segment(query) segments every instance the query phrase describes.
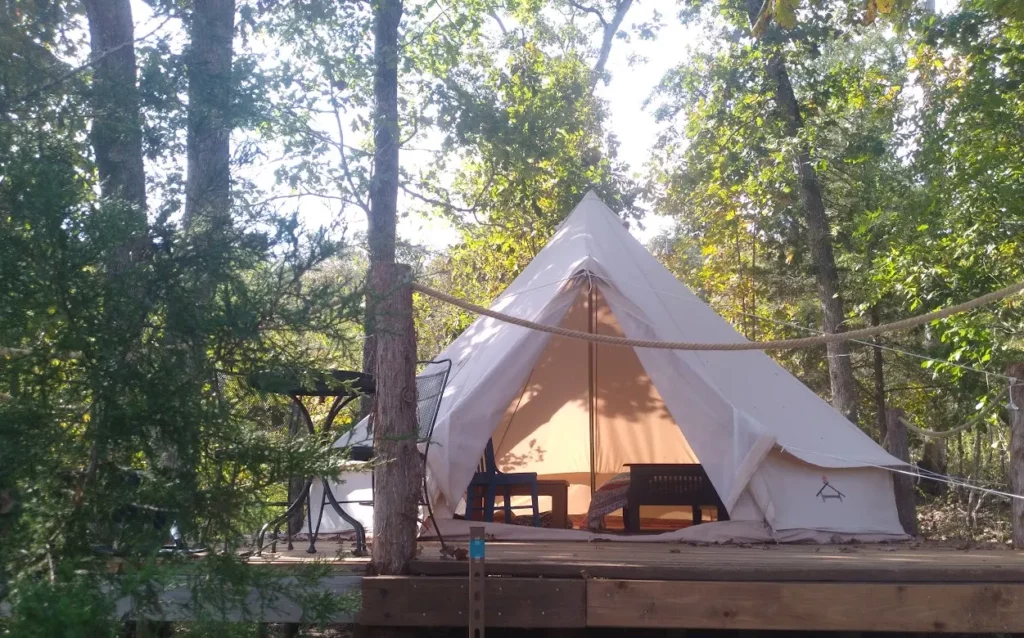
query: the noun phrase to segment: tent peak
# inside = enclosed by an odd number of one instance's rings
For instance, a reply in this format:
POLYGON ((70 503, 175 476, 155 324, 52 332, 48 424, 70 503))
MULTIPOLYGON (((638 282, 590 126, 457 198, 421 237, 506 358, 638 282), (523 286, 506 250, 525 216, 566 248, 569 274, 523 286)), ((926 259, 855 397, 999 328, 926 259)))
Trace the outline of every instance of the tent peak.
POLYGON ((611 215, 617 219, 621 219, 597 194, 593 189, 587 191, 584 197, 568 216, 569 218, 581 216, 598 215, 611 215))

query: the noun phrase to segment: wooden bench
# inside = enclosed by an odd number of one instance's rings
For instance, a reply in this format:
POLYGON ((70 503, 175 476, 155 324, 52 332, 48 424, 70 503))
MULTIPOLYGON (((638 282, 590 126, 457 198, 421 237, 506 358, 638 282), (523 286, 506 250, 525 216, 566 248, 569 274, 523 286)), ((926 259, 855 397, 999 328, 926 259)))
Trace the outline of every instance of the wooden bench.
POLYGON ((640 509, 641 505, 662 506, 688 506, 692 508, 694 525, 700 524, 702 517, 702 506, 716 506, 718 511, 718 520, 728 520, 728 512, 703 468, 701 464, 627 464, 630 469, 630 481, 627 493, 627 506, 623 508, 624 524, 628 532, 640 532, 640 509))

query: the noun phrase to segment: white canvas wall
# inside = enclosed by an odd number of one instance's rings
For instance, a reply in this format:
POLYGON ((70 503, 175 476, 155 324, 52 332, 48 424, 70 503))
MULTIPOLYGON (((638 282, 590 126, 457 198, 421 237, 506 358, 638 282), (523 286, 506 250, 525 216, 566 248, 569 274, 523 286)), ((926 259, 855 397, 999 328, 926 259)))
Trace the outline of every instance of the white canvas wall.
MULTIPOLYGON (((883 467, 902 465, 762 351, 690 351, 602 346, 598 352, 597 475, 605 478, 636 459, 683 462, 699 458, 735 521, 698 526, 686 534, 737 538, 767 529, 775 538, 794 540, 857 534, 900 536, 890 477, 883 467), (823 474, 847 485, 848 499, 822 506, 806 495, 820 487, 823 474)), ((439 517, 450 518, 455 512, 489 438, 495 434, 499 457, 506 467, 538 472, 547 477, 566 476, 574 481, 573 511, 580 511, 591 488, 586 345, 481 316, 438 357, 453 360, 452 375, 441 406, 428 462, 429 488, 439 517)), ((595 197, 588 195, 534 260, 491 307, 545 325, 579 325, 581 292, 595 286, 600 295, 599 329, 637 340, 741 343, 745 339, 665 269, 622 226, 620 220, 595 197)))

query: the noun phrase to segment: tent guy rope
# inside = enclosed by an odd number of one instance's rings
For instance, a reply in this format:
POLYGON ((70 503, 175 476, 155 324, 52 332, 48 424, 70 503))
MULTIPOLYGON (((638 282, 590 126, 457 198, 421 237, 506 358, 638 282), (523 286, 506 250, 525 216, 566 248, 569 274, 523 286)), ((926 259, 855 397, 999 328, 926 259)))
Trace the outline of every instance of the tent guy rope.
POLYGON ((726 351, 771 350, 806 348, 832 343, 868 338, 882 334, 905 330, 977 308, 1006 298, 1024 290, 1024 282, 1017 283, 968 301, 925 314, 881 325, 838 333, 828 333, 813 337, 754 342, 748 341, 729 343, 679 342, 633 339, 590 333, 537 323, 483 307, 447 294, 417 282, 411 282, 413 290, 471 312, 522 327, 573 339, 627 347, 696 351, 726 351))
MULTIPOLYGON (((945 359, 939 359, 874 341, 852 339, 851 342, 904 356, 910 357, 983 375, 987 378, 995 378, 1010 381, 1011 377, 993 371, 980 369, 945 359)), ((793 322, 784 321, 761 315, 743 312, 734 309, 730 312, 762 322, 767 322, 775 325, 788 327, 818 335, 829 333, 793 322)), ((681 297, 665 291, 631 282, 625 285, 639 286, 662 295, 679 298, 681 297)), ((609 283, 620 285, 619 281, 601 276, 595 275, 593 276, 609 283)))

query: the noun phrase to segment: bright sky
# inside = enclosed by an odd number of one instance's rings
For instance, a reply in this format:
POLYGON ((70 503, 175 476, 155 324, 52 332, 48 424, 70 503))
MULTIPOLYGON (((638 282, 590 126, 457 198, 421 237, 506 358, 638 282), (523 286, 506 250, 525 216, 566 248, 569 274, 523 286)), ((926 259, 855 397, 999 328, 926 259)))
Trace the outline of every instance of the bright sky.
MULTIPOLYGON (((635 37, 629 42, 618 40, 614 43, 607 67, 612 79, 607 86, 603 84, 598 87, 597 94, 607 102, 610 113, 607 129, 614 132, 620 142, 619 157, 628 164, 633 173, 642 173, 656 139, 658 128, 652 112, 643 108, 643 104, 666 72, 686 59, 688 46, 693 43, 696 34, 679 24, 671 6, 667 15, 663 6, 662 20, 665 24, 654 41, 643 41, 635 37)), ((455 241, 456 234, 443 220, 429 219, 416 215, 403 219, 398 230, 402 239, 411 240, 441 249, 455 241)), ((670 223, 666 218, 648 215, 643 220, 644 230, 631 225, 631 232, 645 243, 668 227, 670 223)), ((650 3, 636 3, 624 22, 624 26, 650 21, 654 8, 650 3)), ((400 204, 409 202, 405 198, 400 204)))
MULTIPOLYGON (((634 36, 631 41, 615 40, 607 67, 611 77, 609 85, 600 84, 597 94, 607 102, 610 116, 605 126, 617 136, 620 145, 619 158, 626 163, 634 174, 642 176, 656 140, 658 128, 651 111, 642 106, 667 71, 687 60, 690 50, 700 42, 700 33, 693 28, 679 24, 673 7, 661 4, 663 26, 654 41, 644 41, 634 36)), ((457 235, 445 221, 413 213, 401 219, 399 229, 400 239, 441 249, 456 241, 457 235)), ((301 216, 309 226, 329 224, 333 214, 329 208, 305 197, 300 204, 301 216)), ((631 231, 645 243, 670 226, 669 219, 648 214, 643 221, 643 230, 632 224, 631 231)), ((132 0, 137 35, 150 33, 161 21, 153 18, 149 7, 141 0, 132 0)), ((626 31, 630 25, 651 21, 655 3, 635 3, 623 26, 626 31)), ((263 184, 273 184, 273 163, 247 168, 245 177, 263 184)), ((407 150, 402 152, 402 166, 408 170, 415 170, 417 165, 430 160, 430 155, 407 150)), ((345 220, 350 231, 358 232, 365 229, 366 221, 363 212, 351 208, 345 220)), ((399 204, 400 212, 418 210, 418 203, 400 194, 399 204)), ((958 0, 936 0, 937 10, 941 13, 951 10, 958 0)), ((175 33, 178 25, 171 24, 161 31, 175 33)))

